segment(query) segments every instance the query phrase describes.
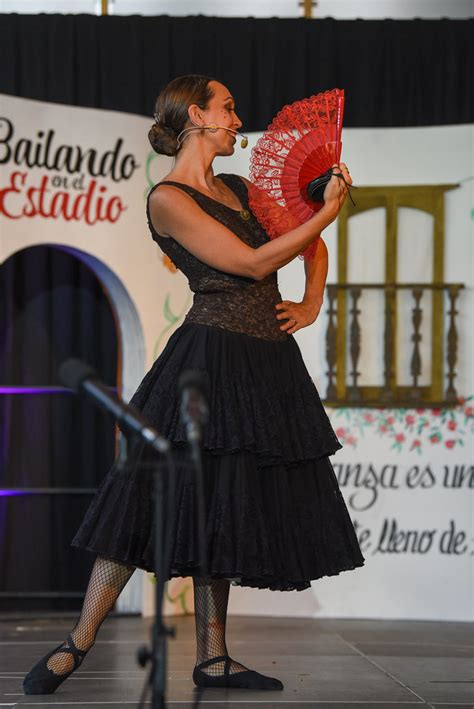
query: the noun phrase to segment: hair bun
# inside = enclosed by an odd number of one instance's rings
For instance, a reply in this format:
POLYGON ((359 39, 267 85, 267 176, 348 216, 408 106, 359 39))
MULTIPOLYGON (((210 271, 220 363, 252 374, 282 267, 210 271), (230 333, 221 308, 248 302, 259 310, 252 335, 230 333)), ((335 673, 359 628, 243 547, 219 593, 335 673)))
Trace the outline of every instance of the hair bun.
POLYGON ((206 76, 190 74, 175 78, 162 90, 155 101, 154 110, 155 121, 148 134, 149 140, 153 150, 159 154, 170 156, 176 156, 181 149, 177 144, 177 138, 188 125, 189 117, 188 109, 193 104, 198 105, 203 111, 208 109, 209 103, 214 96, 214 91, 209 83, 216 80, 206 76))
POLYGON ((170 128, 160 123, 155 122, 152 126, 148 134, 149 141, 154 151, 159 154, 170 156, 175 156, 177 152, 177 138, 174 131, 170 128))

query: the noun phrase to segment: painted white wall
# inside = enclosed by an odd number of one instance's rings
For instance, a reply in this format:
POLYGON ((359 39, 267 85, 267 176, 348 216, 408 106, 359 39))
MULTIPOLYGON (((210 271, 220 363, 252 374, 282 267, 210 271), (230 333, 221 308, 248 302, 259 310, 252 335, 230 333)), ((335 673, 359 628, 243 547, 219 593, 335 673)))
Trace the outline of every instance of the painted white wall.
MULTIPOLYGON (((371 533, 365 567, 313 582, 312 588, 300 593, 281 593, 233 587, 230 599, 229 613, 321 617, 353 617, 470 620, 474 618, 472 569, 474 532, 474 510, 472 492, 467 483, 456 489, 443 486, 443 474, 463 465, 468 475, 473 458, 473 432, 467 424, 463 434, 464 447, 425 445, 422 454, 394 448, 392 440, 378 436, 372 428, 360 435, 357 445, 347 444, 331 459, 336 468, 359 464, 365 477, 359 484, 353 479, 341 487, 352 520, 371 533), (436 540, 428 554, 374 552, 385 519, 395 520, 400 530, 435 530, 436 540), (468 536, 467 552, 446 555, 438 545, 452 522, 468 536), (405 478, 415 464, 432 473, 433 486, 409 489, 405 478), (384 465, 392 465, 396 481, 393 487, 385 487, 381 472, 384 465), (378 496, 372 505, 367 506, 374 489, 378 496)), ((159 336, 164 334, 158 352, 179 322, 171 328, 163 302, 168 294, 174 313, 189 309, 189 293, 184 274, 170 272, 163 263, 162 253, 152 241, 146 225, 144 198, 147 190, 146 167, 151 155, 146 137, 151 119, 115 112, 71 107, 1 96, 1 115, 14 121, 15 137, 35 139, 37 132, 54 128, 56 143, 72 143, 87 148, 109 150, 119 136, 124 139, 123 152, 133 154, 140 166, 129 181, 99 180, 107 195, 118 194, 128 206, 118 223, 88 226, 80 222, 34 218, 1 221, 0 261, 26 246, 42 243, 66 244, 99 258, 120 279, 136 307, 143 330, 146 354, 145 370, 152 364, 159 336)), ((446 194, 446 280, 465 282, 467 287, 458 302, 460 343, 457 387, 464 396, 474 395, 473 348, 473 253, 472 238, 473 176, 472 163, 473 125, 398 129, 344 129, 342 158, 349 165, 355 184, 372 185, 461 183, 459 188, 446 194)), ((308 369, 322 396, 325 390, 325 315, 323 311, 314 325, 295 334, 308 369)), ((297 299, 302 295, 304 280, 303 262, 297 258, 278 273, 282 298, 297 299)), ((249 151, 260 135, 251 133, 246 151, 237 146, 233 157, 215 159, 214 171, 248 175, 249 151)), ((333 224, 323 233, 330 253, 329 283, 336 281, 336 228, 333 224)), ((426 246, 429 223, 416 213, 405 217, 401 228, 414 235, 421 228, 426 246)), ((169 171, 171 159, 155 155, 150 165, 150 178, 156 183, 169 171)), ((35 186, 46 175, 51 181, 55 173, 43 168, 26 169, 28 184, 35 186)), ((17 167, 10 161, 0 166, 0 185, 7 188, 17 167)), ((175 598, 181 592, 190 598, 190 579, 170 583, 169 593, 175 598)), ((381 221, 376 216, 366 224, 373 244, 383 234, 381 221)), ((18 210, 25 201, 25 194, 9 194, 6 205, 18 210)), ((368 268, 366 251, 357 262, 366 274, 378 265, 377 255, 368 268)), ((421 279, 426 275, 422 251, 417 250, 417 272, 421 279)), ((132 583, 121 598, 124 608, 137 589, 132 583)), ((344 424, 336 411, 328 411, 336 427, 344 424)), ((178 603, 167 602, 166 612, 181 612, 178 603)), ((153 586, 147 582, 145 603, 151 604, 153 586)), ((408 251, 401 266, 414 268, 408 251)))
MULTIPOLYGON (((379 474, 384 464, 395 465, 398 488, 385 490, 379 481, 377 502, 365 512, 353 499, 356 489, 351 485, 341 488, 352 519, 371 531, 372 547, 365 552, 366 563, 363 568, 314 581, 311 590, 287 594, 232 587, 228 612, 235 614, 276 615, 322 617, 351 617, 474 620, 474 498, 474 435, 466 429, 464 449, 456 452, 433 446, 424 449, 422 454, 393 451, 391 441, 380 439, 371 429, 361 437, 356 447, 346 445, 330 459, 335 466, 360 464, 365 471, 373 464, 379 474), (441 554, 435 543, 428 554, 373 552, 385 518, 396 520, 399 530, 416 531, 435 529, 437 542, 454 519, 458 529, 465 529, 469 551, 458 556, 441 554), (407 489, 405 482, 408 471, 416 465, 431 470, 436 481, 430 489, 407 489), (467 475, 471 472, 471 484, 458 489, 445 489, 442 483, 446 468, 452 471, 454 465, 464 466, 467 475)), ((459 301, 458 331, 460 335, 458 391, 466 395, 474 394, 474 370, 472 366, 474 351, 474 332, 473 161, 474 129, 467 126, 386 129, 344 129, 342 159, 349 166, 355 185, 433 184, 460 183, 460 188, 445 194, 445 281, 466 283, 466 288, 459 301)), ((326 313, 322 312, 314 325, 295 334, 307 367, 321 394, 325 392, 325 351, 326 313)), ((355 264, 359 273, 369 275, 381 260, 374 246, 378 237, 383 235, 383 222, 373 210, 366 222, 373 248, 360 251, 355 264)), ((303 265, 298 258, 279 271, 279 285, 283 298, 297 300, 302 296, 304 284, 303 265)), ((405 251, 400 262, 400 270, 426 281, 426 262, 429 257, 431 231, 421 234, 426 253, 405 251)), ((247 174, 248 155, 238 147, 233 158, 216 158, 214 172, 225 171, 247 174)), ((322 234, 329 249, 329 282, 337 282, 337 225, 333 224, 322 234)), ((400 226, 414 236, 427 215, 413 211, 400 226)), ((355 499, 360 501, 371 493, 369 476, 355 499)), ((364 336, 369 336, 377 320, 372 323, 362 322, 364 336)), ((254 145, 260 135, 250 134, 249 149, 254 145)), ((335 428, 339 425, 334 411, 328 410, 335 428)), ((429 335, 429 321, 425 319, 424 338, 429 335)), ((380 339, 373 344, 381 353, 380 339)))

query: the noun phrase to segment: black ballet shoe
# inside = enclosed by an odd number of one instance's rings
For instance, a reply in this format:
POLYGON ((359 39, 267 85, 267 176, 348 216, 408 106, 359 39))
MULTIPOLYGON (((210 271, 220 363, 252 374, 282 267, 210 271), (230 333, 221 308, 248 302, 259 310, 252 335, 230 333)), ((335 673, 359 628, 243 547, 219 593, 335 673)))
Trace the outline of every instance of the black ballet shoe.
POLYGON ((63 643, 43 657, 32 669, 25 677, 23 683, 23 690, 25 695, 29 695, 50 694, 54 693, 58 686, 77 669, 82 662, 88 651, 81 651, 75 645, 70 635, 68 635, 66 640, 67 646, 63 643), (57 674, 47 667, 48 660, 56 653, 69 653, 73 656, 74 662, 74 666, 72 670, 63 674, 57 674))
POLYGON ((265 690, 282 690, 284 687, 283 683, 278 679, 266 676, 252 670, 247 670, 235 673, 228 673, 232 660, 228 655, 223 655, 205 661, 195 666, 192 677, 195 684, 199 687, 220 687, 265 690), (225 660, 224 675, 212 676, 202 672, 202 668, 223 660, 225 660))

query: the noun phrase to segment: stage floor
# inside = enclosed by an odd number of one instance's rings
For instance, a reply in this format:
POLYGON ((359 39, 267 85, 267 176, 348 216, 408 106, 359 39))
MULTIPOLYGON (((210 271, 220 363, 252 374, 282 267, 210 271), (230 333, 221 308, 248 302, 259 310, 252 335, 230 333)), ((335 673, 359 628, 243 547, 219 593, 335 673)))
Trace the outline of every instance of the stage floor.
MULTIPOLYGON (((211 709, 228 706, 234 709, 313 706, 319 709, 408 709, 413 706, 449 709, 474 707, 474 640, 472 623, 354 620, 315 620, 286 618, 227 616, 227 644, 230 655, 250 668, 281 679, 286 688, 281 692, 211 689, 201 690, 200 704, 211 709)), ((22 677, 40 657, 62 641, 74 623, 76 616, 60 617, 13 617, 0 619, 0 707, 73 707, 88 709, 137 706, 146 673, 135 663, 136 648, 148 640, 151 621, 135 617, 109 617, 102 627, 96 643, 81 668, 51 696, 23 696, 21 686, 22 677)), ((195 661, 194 616, 167 618, 167 624, 176 627, 176 638, 169 641, 167 702, 170 706, 193 707, 199 691, 193 684, 191 676, 195 661)))

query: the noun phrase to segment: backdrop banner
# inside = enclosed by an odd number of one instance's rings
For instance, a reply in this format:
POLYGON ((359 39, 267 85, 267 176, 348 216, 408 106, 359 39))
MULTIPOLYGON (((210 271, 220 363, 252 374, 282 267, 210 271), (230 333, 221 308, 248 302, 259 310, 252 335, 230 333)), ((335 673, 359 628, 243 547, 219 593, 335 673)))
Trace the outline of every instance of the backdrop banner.
MULTIPOLYGON (((445 281, 466 283, 458 302, 459 347, 456 384, 460 400, 454 409, 327 409, 343 448, 331 458, 366 560, 365 567, 313 582, 312 588, 304 592, 280 593, 233 586, 229 606, 229 613, 295 616, 471 620, 474 616, 473 598, 474 512, 472 493, 474 487, 473 446, 474 439, 472 350, 473 316, 470 230, 472 226, 471 161, 472 126, 344 129, 343 155, 356 185, 459 184, 445 195, 446 217, 445 281)), ((1 221, 0 261, 4 261, 21 250, 40 243, 68 249, 89 264, 103 284, 115 310, 123 360, 122 396, 128 400, 143 376, 182 321, 193 300, 185 278, 153 242, 146 223, 145 202, 148 190, 170 170, 173 159, 153 154, 147 141, 150 119, 130 114, 60 105, 2 95, 0 117, 0 203, 1 221)), ((429 282, 432 250, 432 223, 430 215, 406 208, 399 214, 398 280, 429 282)), ((384 217, 377 209, 351 219, 351 281, 383 280, 384 217)), ((295 334, 312 379, 324 399, 326 384, 325 340, 327 317, 324 306, 315 324, 295 334)), ((119 608, 153 612, 153 585, 151 575, 137 573, 121 596, 119 608)), ((167 584, 165 614, 193 612, 191 579, 177 578, 167 584)), ((367 316, 362 322, 363 362, 383 363, 380 318, 367 316)), ((303 263, 297 258, 278 273, 282 299, 299 300, 303 293, 303 263)), ((247 151, 237 146, 233 157, 215 159, 214 171, 248 175, 250 150, 261 134, 251 132, 247 151)), ((323 234, 330 253, 328 283, 337 281, 337 224, 332 224, 323 234)), ((424 316, 422 354, 426 361, 430 347, 429 315, 424 316)), ((383 364, 375 364, 370 374, 381 381, 383 364)), ((411 332, 411 313, 407 310, 405 339, 411 332)), ((402 365, 399 376, 408 382, 408 365, 402 365)), ((422 383, 429 381, 430 369, 426 366, 422 383)))

